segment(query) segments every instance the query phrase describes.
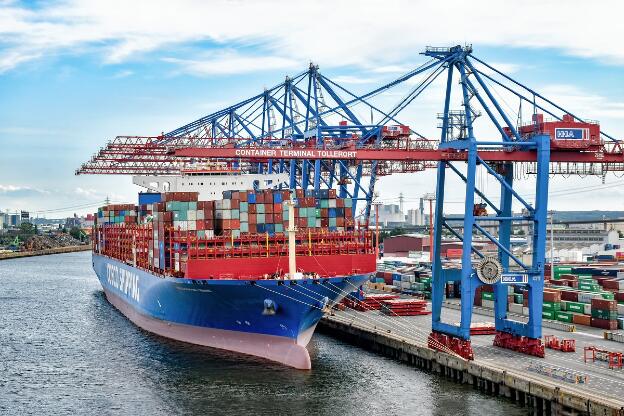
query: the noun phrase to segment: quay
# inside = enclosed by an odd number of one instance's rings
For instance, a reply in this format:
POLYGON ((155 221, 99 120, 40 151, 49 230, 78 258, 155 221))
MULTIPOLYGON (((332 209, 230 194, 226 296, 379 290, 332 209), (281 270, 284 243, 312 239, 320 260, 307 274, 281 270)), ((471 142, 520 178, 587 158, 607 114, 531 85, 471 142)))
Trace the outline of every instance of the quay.
POLYGON ((92 246, 88 244, 86 245, 72 246, 51 248, 49 249, 33 251, 21 251, 5 253, 0 253, 0 260, 6 260, 10 259, 30 257, 47 255, 58 254, 91 250, 92 246))
MULTIPOLYGON (((618 344, 604 339, 599 332, 592 328, 584 328, 576 332, 566 332, 566 330, 544 329, 545 333, 576 340, 576 353, 565 353, 548 349, 544 360, 492 346, 493 335, 471 337, 476 360, 470 361, 428 348, 426 340, 431 327, 431 316, 389 317, 376 312, 347 311, 335 311, 323 318, 319 324, 318 331, 357 346, 400 361, 423 370, 435 373, 459 383, 471 385, 487 394, 506 397, 540 415, 624 415, 624 370, 610 370, 605 362, 583 362, 583 347, 589 345, 617 349, 618 344), (585 378, 584 383, 572 383, 561 378, 563 374, 579 375, 585 378), (553 371, 534 371, 539 368, 553 371)), ((459 318, 459 311, 445 307, 445 315, 451 319, 459 318)), ((485 315, 477 317, 484 322, 493 321, 491 317, 485 315)))

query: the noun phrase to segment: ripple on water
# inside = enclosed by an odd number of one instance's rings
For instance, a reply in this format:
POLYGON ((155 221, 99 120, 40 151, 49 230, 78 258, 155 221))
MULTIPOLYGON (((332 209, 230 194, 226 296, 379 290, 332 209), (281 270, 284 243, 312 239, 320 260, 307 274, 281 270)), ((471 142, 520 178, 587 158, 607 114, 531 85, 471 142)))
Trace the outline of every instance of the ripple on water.
POLYGON ((254 358, 169 340, 147 333, 134 326, 108 303, 91 268, 90 253, 82 252, 59 255, 0 261, 0 414, 14 415, 29 414, 79 415, 86 414, 178 415, 205 414, 228 415, 441 415, 522 415, 524 411, 508 402, 488 397, 472 390, 317 334, 309 345, 314 369, 308 372, 297 371, 254 358))

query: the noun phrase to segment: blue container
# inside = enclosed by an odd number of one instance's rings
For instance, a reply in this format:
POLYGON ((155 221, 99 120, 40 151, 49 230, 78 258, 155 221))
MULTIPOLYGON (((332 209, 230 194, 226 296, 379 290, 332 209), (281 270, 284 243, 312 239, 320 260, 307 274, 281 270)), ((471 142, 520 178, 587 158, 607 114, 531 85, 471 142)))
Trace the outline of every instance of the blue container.
POLYGON ((257 232, 260 233, 265 233, 266 231, 266 224, 257 224, 257 232))
POLYGON ((305 192, 305 197, 312 197, 316 196, 314 194, 314 190, 312 189, 306 189, 305 192))
POLYGON ((125 210, 121 210, 119 216, 124 216, 126 215, 126 211, 125 210))
POLYGON ((337 209, 335 208, 329 208, 328 211, 328 216, 331 218, 336 218, 337 216, 337 209))
POLYGON ((265 232, 270 233, 268 234, 272 234, 276 231, 275 230, 274 224, 265 224, 265 232))
POLYGON ((315 202, 316 208, 319 208, 320 210, 321 206, 321 199, 316 199, 315 202))
POLYGON ((328 199, 329 197, 329 189, 321 189, 320 191, 320 195, 319 197, 324 199, 328 199))
POLYGON ((232 195, 232 191, 223 191, 223 199, 231 199, 232 195))
POLYGON ((139 205, 150 204, 161 202, 162 197, 160 193, 154 193, 140 192, 138 195, 138 203, 139 205))
POLYGON ((273 203, 278 204, 276 203, 281 203, 283 202, 282 197, 283 196, 279 193, 274 193, 273 196, 273 203))
POLYGON ((344 217, 344 208, 336 208, 336 213, 337 217, 344 217))
POLYGON ((255 192, 249 192, 248 191, 247 196, 248 203, 256 203, 256 196, 255 192))

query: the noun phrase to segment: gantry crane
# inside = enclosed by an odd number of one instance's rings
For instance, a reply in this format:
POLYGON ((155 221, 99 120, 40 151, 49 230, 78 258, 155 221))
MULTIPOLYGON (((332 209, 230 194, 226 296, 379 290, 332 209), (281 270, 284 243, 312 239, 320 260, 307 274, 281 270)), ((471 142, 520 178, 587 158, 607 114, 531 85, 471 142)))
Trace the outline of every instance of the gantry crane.
POLYGON ((486 284, 494 285, 496 338, 495 345, 538 356, 544 356, 541 329, 549 174, 605 174, 611 171, 624 171, 624 156, 622 143, 601 130, 598 122, 586 121, 474 56, 470 45, 446 48, 428 47, 423 54, 430 59, 418 68, 372 91, 357 95, 323 76, 313 64, 305 72, 238 104, 197 120, 169 133, 151 137, 118 136, 76 172, 94 174, 171 174, 201 161, 218 161, 236 166, 240 172, 259 173, 289 172, 289 188, 338 188, 340 197, 350 197, 365 203, 361 216, 368 219, 376 181, 379 175, 420 171, 431 168, 437 170, 436 200, 433 249, 432 321, 431 346, 443 344, 469 360, 473 355, 470 340, 473 299, 477 287, 486 284), (430 140, 398 120, 419 96, 441 76, 444 83, 442 112, 437 115, 441 131, 440 140, 430 140), (528 290, 529 318, 527 324, 507 318, 507 285, 517 285, 528 290), (446 282, 458 282, 461 288, 461 322, 457 325, 442 321, 441 310, 446 282), (445 216, 446 196, 456 190, 448 189, 448 179, 452 175, 465 184, 461 190, 465 204, 460 227, 456 216, 450 222, 445 216), (533 231, 530 243, 532 254, 530 261, 517 257, 511 250, 510 241, 512 226, 527 223, 533 231), (440 256, 443 230, 450 232, 463 243, 461 267, 450 268, 443 264, 440 256), (388 110, 370 100, 381 93, 404 84, 410 85, 409 91, 399 103, 388 110), (519 167, 535 176, 535 193, 531 199, 521 196, 514 187, 514 170, 519 167), (501 93, 532 111, 530 123, 522 124, 521 109, 514 123, 500 101, 501 93), (498 253, 490 258, 479 251, 475 243, 478 236, 492 242, 498 253), (479 172, 493 179, 499 203, 492 196, 493 186, 482 190, 477 181, 479 172), (377 115, 377 120, 364 124, 355 112, 357 105, 377 115), (499 223, 497 236, 485 229, 484 220, 499 223), (512 214, 513 205, 523 208, 523 215, 512 214), (452 107, 457 100, 460 108, 452 107))

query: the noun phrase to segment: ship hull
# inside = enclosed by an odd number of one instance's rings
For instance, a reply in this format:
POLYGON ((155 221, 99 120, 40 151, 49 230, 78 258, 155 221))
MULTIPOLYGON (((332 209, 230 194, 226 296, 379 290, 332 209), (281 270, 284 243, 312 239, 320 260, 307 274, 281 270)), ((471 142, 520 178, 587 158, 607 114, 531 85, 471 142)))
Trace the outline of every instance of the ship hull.
POLYGON ((365 274, 317 279, 305 279, 294 281, 264 280, 217 280, 162 277, 134 267, 105 256, 93 253, 93 266, 109 302, 136 325, 148 331, 168 338, 260 357, 299 369, 311 369, 311 361, 306 347, 327 304, 337 302, 364 282, 370 275, 365 274))

